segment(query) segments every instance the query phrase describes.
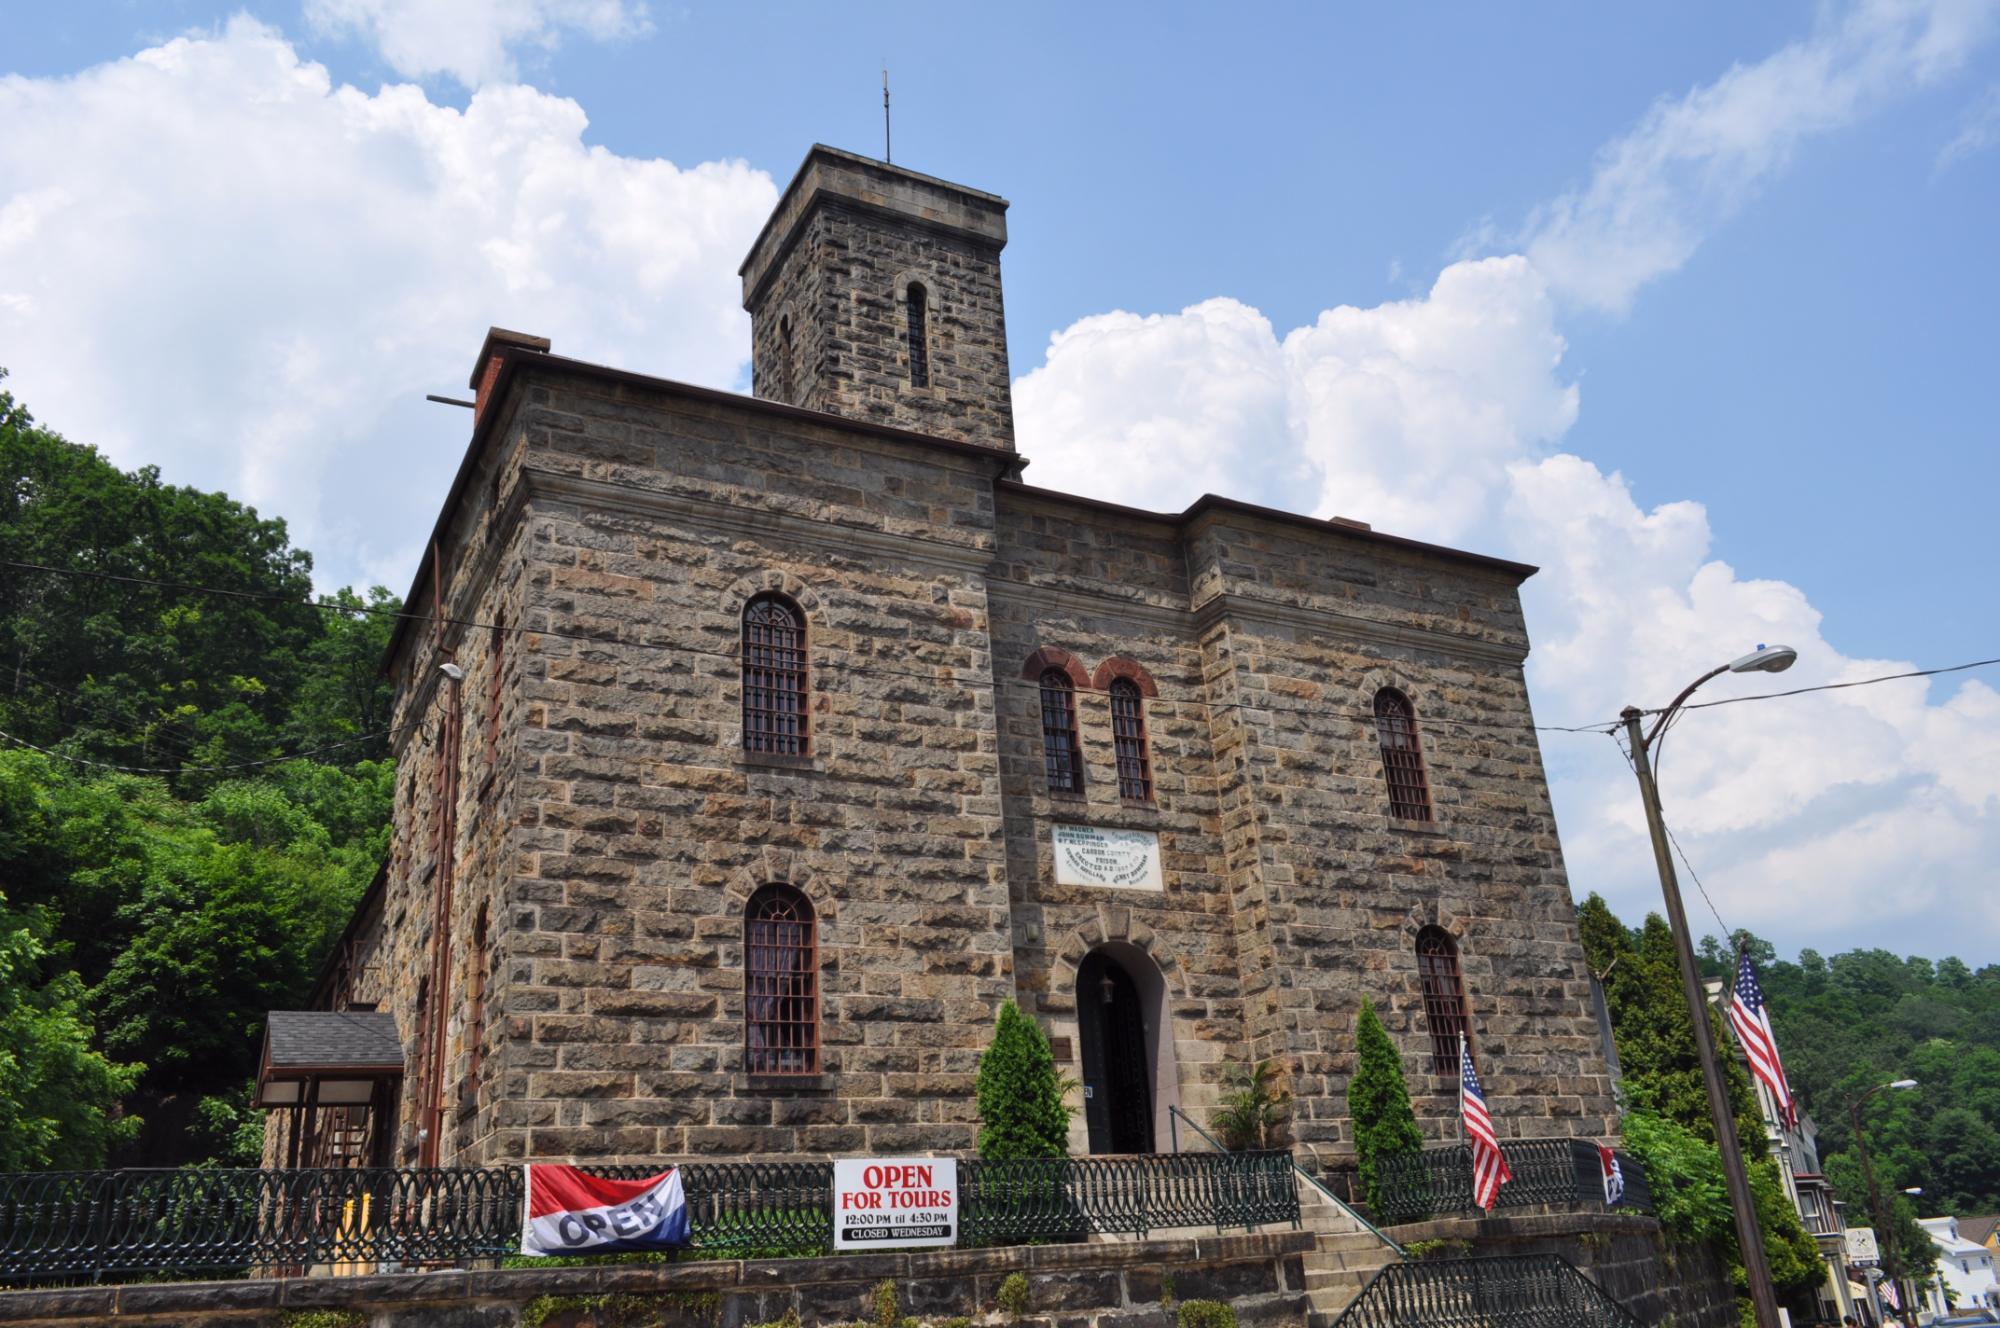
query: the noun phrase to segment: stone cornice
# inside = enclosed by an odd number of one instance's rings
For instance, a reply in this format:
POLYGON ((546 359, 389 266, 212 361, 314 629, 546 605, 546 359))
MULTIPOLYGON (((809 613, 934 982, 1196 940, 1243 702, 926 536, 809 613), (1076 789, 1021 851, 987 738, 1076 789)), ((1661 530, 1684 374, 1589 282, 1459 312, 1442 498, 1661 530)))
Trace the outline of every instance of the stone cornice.
POLYGON ((1223 620, 1313 633, 1395 647, 1436 652, 1482 662, 1520 668, 1528 657, 1528 647, 1478 639, 1407 624, 1386 622, 1324 609, 1308 608, 1221 591, 1197 606, 1192 615, 1198 631, 1205 632, 1223 620))
POLYGON ((954 544, 914 534, 899 534, 682 494, 674 494, 529 468, 521 473, 530 501, 541 498, 577 503, 631 515, 671 519, 723 534, 761 538, 777 537, 837 553, 873 555, 955 572, 985 575, 994 560, 989 550, 954 544))

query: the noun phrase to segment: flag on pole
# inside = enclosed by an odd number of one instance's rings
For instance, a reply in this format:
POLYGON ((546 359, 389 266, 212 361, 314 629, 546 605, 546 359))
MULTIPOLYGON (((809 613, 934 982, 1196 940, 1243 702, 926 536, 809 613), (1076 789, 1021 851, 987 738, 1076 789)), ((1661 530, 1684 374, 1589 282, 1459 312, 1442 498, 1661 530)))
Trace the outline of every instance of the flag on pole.
POLYGON ((1462 1031, 1459 1036, 1461 1070, 1461 1116, 1472 1151, 1474 1200, 1481 1209, 1490 1211, 1496 1201, 1499 1190, 1511 1177, 1495 1135, 1473 1062, 1462 1031))
POLYGON ((1600 1161, 1606 1208, 1614 1208, 1624 1195, 1624 1180, 1621 1166, 1612 1147, 1600 1145, 1598 1149, 1600 1161))
POLYGON ((603 1254, 681 1248, 690 1244, 690 1221, 677 1168, 637 1181, 620 1181, 587 1175, 575 1168, 563 1165, 526 1164, 526 1192, 520 1252, 525 1255, 603 1254))
POLYGON ((1775 1040, 1762 990, 1747 951, 1740 951, 1736 981, 1728 1009, 1728 1018, 1756 1078, 1763 1082, 1771 1094, 1781 1122, 1787 1129, 1797 1129, 1798 1109, 1790 1090, 1775 1040))

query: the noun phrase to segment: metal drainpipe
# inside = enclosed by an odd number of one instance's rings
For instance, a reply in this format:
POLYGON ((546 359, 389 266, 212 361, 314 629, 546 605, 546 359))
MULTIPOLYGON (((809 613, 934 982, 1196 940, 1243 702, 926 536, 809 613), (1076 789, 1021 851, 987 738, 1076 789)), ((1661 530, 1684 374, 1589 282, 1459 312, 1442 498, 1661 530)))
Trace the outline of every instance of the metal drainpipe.
MULTIPOLYGON (((447 987, 450 971, 451 941, 450 926, 455 874, 455 829, 462 714, 462 680, 446 677, 446 708, 441 724, 438 781, 439 855, 435 882, 435 906, 431 940, 431 1010, 425 1061, 427 1102, 419 1104, 425 1132, 419 1148, 419 1165, 428 1169, 439 1166, 444 1112, 445 1040, 449 1010, 447 987)), ((440 549, 433 543, 433 635, 442 661, 450 662, 451 652, 444 647, 445 632, 440 549)))

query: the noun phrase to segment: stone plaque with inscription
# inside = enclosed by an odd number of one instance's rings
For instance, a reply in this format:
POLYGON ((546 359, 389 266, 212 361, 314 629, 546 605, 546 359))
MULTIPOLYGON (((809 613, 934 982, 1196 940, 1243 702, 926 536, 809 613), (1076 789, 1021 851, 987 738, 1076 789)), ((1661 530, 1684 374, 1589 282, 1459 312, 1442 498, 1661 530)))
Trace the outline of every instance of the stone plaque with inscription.
POLYGON ((1055 880, 1060 884, 1160 891, 1164 888, 1158 835, 1150 831, 1107 829, 1077 825, 1056 824, 1052 828, 1052 843, 1055 862, 1055 880))

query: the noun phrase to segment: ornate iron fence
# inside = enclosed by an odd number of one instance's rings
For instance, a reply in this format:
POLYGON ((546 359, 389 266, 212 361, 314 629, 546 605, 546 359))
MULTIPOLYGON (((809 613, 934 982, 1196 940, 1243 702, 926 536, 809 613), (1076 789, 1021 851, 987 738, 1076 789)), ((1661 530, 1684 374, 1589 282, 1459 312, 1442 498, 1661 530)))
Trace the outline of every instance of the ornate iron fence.
MULTIPOLYGON (((244 1275, 261 1270, 364 1272, 488 1260, 516 1251, 522 1223, 523 1172, 510 1169, 146 1170, 0 1174, 0 1285, 105 1274, 244 1275)), ((1250 1226, 1299 1220, 1289 1154, 1274 1152, 1215 1155, 1157 1155, 960 1163, 960 1241, 966 1245, 1083 1238, 1090 1233, 1134 1233, 1184 1226, 1250 1226)), ((682 1164, 682 1183, 696 1249, 757 1254, 822 1254, 832 1247, 831 1162, 682 1164)), ((658 1166, 591 1167, 593 1173, 627 1180, 657 1173, 658 1166)))
POLYGON ((1457 1259, 1422 1260, 1387 1265, 1373 1277, 1353 1303, 1333 1321, 1333 1328, 1540 1328, 1640 1328, 1639 1321, 1558 1254, 1531 1254, 1457 1259))
MULTIPOLYGON (((1605 1211, 1599 1156, 1595 1146, 1583 1140, 1515 1140, 1502 1143, 1513 1179, 1499 1190, 1496 1209, 1546 1208, 1568 1211, 1605 1211)), ((1377 1218, 1388 1226, 1477 1210, 1472 1191, 1472 1169, 1470 1145, 1459 1143, 1381 1159, 1378 1164, 1384 1211, 1377 1218)), ((1617 1153, 1626 1189, 1616 1208, 1652 1212, 1651 1196, 1642 1165, 1633 1156, 1617 1153)))

